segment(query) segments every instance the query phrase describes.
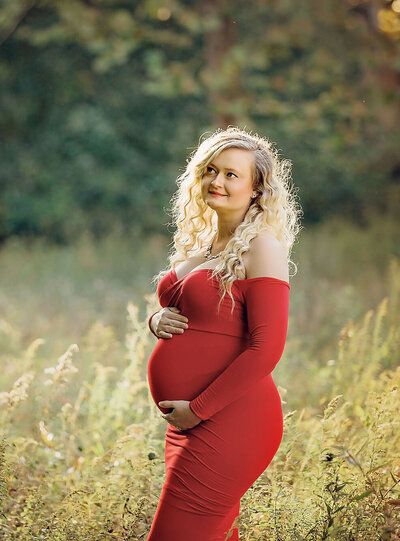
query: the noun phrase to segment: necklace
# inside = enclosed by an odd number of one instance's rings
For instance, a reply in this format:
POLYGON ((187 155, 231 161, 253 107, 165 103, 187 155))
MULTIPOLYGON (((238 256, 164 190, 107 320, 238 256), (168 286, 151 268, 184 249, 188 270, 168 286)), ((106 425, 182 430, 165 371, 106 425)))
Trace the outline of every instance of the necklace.
POLYGON ((217 234, 218 233, 216 233, 211 243, 208 247, 205 253, 205 258, 207 261, 210 260, 217 258, 223 250, 221 250, 218 254, 212 255, 211 254, 212 246, 217 234))

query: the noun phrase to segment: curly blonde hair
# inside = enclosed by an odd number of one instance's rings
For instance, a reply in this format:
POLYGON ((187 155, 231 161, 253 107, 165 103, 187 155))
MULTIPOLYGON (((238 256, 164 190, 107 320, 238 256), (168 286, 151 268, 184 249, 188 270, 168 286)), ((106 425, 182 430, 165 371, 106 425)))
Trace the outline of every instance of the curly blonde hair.
POLYGON ((217 230, 217 213, 204 202, 201 193, 201 181, 208 166, 219 153, 228 148, 246 149, 254 154, 253 189, 258 194, 251 202, 243 220, 236 228, 232 237, 219 255, 220 263, 214 268, 211 278, 218 275, 221 295, 217 310, 227 292, 232 300, 232 313, 235 302, 231 292, 233 282, 238 279, 238 269, 245 275, 245 269, 242 258, 243 254, 249 250, 251 240, 255 238, 259 232, 267 230, 272 232, 285 249, 289 263, 297 267, 290 259, 291 250, 296 236, 302 227, 298 221, 303 212, 296 198, 298 189, 291 184, 291 161, 278 157, 278 152, 268 139, 230 125, 227 129, 219 128, 194 149, 189 156, 185 170, 177 179, 178 188, 170 200, 173 220, 169 225, 176 225, 177 229, 173 237, 173 245, 169 258, 169 268, 158 273, 152 280, 157 283, 165 274, 190 257, 200 254, 211 242, 217 230))

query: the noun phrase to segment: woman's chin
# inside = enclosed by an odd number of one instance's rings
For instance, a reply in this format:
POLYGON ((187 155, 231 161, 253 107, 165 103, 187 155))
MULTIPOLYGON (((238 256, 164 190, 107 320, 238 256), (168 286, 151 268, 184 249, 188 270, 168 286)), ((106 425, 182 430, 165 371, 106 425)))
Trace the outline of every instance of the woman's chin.
POLYGON ((210 196, 205 199, 205 203, 212 208, 216 208, 225 207, 227 199, 228 199, 227 196, 220 196, 212 197, 214 196, 210 196))

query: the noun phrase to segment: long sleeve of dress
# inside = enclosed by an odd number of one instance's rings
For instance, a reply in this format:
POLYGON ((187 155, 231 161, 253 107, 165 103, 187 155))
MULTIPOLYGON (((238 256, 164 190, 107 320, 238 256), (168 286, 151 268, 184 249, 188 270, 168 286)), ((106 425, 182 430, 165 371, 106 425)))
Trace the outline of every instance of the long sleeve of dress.
POLYGON ((155 312, 149 317, 148 322, 148 326, 151 332, 155 337, 156 335, 156 338, 159 338, 154 332, 152 328, 151 327, 151 321, 153 316, 157 313, 159 312, 157 311, 155 312))
POLYGON ((189 407, 200 419, 205 420, 211 417, 217 412, 247 392, 257 381, 271 373, 281 357, 284 349, 287 334, 289 303, 289 284, 284 281, 272 280, 266 276, 248 280, 243 289, 246 308, 249 337, 248 347, 232 361, 226 369, 207 387, 189 403, 189 407))

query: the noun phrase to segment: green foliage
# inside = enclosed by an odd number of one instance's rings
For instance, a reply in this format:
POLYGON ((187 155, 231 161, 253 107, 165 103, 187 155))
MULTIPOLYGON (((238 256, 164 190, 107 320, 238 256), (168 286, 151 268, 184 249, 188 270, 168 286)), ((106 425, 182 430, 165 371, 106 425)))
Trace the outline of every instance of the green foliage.
POLYGON ((187 128, 177 134, 175 141, 163 141, 163 133, 171 133, 171 126, 177 126, 181 114, 173 104, 157 111, 149 99, 141 94, 134 78, 141 76, 127 72, 121 73, 114 78, 96 76, 90 73, 87 66, 88 58, 75 48, 66 56, 60 47, 48 48, 39 55, 25 54, 22 45, 12 44, 9 51, 10 63, 3 64, 2 83, 12 94, 16 85, 24 86, 18 75, 19 70, 23 71, 29 93, 21 88, 19 100, 6 101, 10 96, 3 95, 3 122, 7 122, 8 137, 3 142, 1 155, 0 184, 2 192, 2 202, 0 206, 0 239, 11 235, 44 236, 52 241, 63 242, 74 239, 87 229, 98 238, 110 233, 130 233, 139 228, 143 232, 160 229, 167 218, 161 210, 173 188, 171 154, 181 155, 185 150, 184 138, 188 133, 187 128), (66 72, 78 73, 77 77, 65 82, 66 72))
POLYGON ((98 238, 113 232, 119 234, 139 230, 144 233, 160 231, 168 218, 163 214, 185 159, 203 133, 231 123, 261 133, 276 143, 293 163, 293 178, 299 189, 306 222, 318 222, 328 215, 352 215, 362 224, 369 209, 394 210, 399 201, 398 163, 399 124, 397 103, 399 50, 398 12, 385 0, 374 3, 328 0, 311 5, 307 0, 297 1, 295 10, 291 2, 188 2, 176 0, 164 4, 157 0, 128 3, 118 0, 103 2, 68 1, 26 2, 22 0, 6 0, 0 6, 0 120, 3 137, 0 155, 0 241, 14 235, 43 236, 59 244, 74 240, 87 230, 98 238))

